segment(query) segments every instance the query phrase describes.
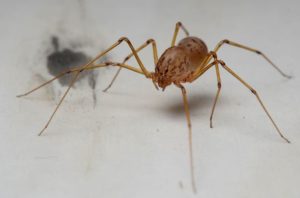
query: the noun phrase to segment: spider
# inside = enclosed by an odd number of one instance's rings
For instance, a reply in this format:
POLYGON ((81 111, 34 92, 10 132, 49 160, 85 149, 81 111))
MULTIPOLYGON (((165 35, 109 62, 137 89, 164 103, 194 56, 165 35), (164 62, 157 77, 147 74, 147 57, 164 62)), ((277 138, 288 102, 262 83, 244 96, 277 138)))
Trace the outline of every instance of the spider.
POLYGON ((72 86, 78 78, 79 74, 84 71, 104 67, 113 66, 120 67, 109 85, 104 91, 108 90, 116 79, 122 68, 124 68, 145 76, 146 78, 151 80, 158 91, 160 87, 163 91, 168 86, 173 84, 181 90, 183 99, 185 113, 188 129, 189 159, 191 183, 193 191, 196 192, 193 161, 192 128, 186 89, 183 84, 188 82, 191 83, 195 81, 211 68, 215 68, 217 79, 217 91, 214 99, 210 117, 210 127, 213 128, 212 120, 221 89, 221 78, 219 68, 220 65, 230 74, 244 85, 257 99, 262 108, 280 136, 284 140, 288 143, 291 143, 282 133, 271 116, 255 89, 234 72, 226 63, 218 58, 217 53, 220 48, 225 44, 246 50, 260 55, 284 77, 291 78, 280 70, 269 58, 260 51, 255 49, 226 39, 219 42, 213 50, 209 52, 205 43, 199 38, 193 36, 189 36, 189 33, 181 22, 177 22, 170 47, 166 49, 162 55, 158 58, 156 43, 154 39, 149 39, 143 44, 136 49, 127 37, 122 37, 107 49, 103 51, 85 65, 61 73, 52 79, 25 93, 16 97, 25 96, 54 81, 70 73, 75 73, 67 89, 54 110, 45 126, 38 135, 41 135, 46 129, 72 86), (122 63, 118 62, 110 62, 96 63, 99 59, 125 41, 132 52, 126 57, 122 63), (155 68, 155 72, 149 72, 144 65, 139 57, 138 52, 151 44, 152 46, 155 68), (127 61, 134 56, 140 68, 134 67, 126 64, 127 61), (178 33, 180 29, 185 33, 186 37, 181 40, 175 45, 178 33))

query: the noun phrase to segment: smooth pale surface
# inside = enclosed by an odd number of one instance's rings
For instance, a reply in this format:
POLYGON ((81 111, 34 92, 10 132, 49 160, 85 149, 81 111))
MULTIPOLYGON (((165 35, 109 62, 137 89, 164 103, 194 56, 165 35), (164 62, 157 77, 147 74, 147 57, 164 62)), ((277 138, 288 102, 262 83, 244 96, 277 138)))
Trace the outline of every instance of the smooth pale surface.
MULTIPOLYGON (((160 197, 251 198, 255 197, 298 198, 300 194, 300 145, 299 64, 300 28, 299 1, 208 1, 181 1, 177 3, 170 1, 78 1, 18 1, 9 0, 0 2, 0 62, 1 72, 0 97, 0 197, 7 198, 77 198, 88 197, 131 198, 160 197), (132 72, 123 71, 109 93, 102 93, 102 89, 108 84, 116 69, 101 69, 97 86, 98 101, 94 109, 90 88, 85 85, 72 89, 43 137, 37 136, 53 110, 57 101, 45 88, 26 98, 19 99, 14 96, 42 83, 33 76, 38 73, 49 79, 43 61, 50 36, 57 33, 71 38, 90 38, 94 47, 99 45, 99 51, 115 42, 120 36, 128 36, 136 47, 150 37, 156 39, 160 55, 170 44, 175 25, 180 19, 192 35, 201 37, 211 50, 220 39, 226 38, 255 47, 264 52, 287 73, 292 75, 294 79, 288 80, 279 75, 260 56, 226 46, 220 50, 219 57, 257 89, 279 126, 293 144, 286 144, 277 134, 253 95, 222 69, 223 87, 215 116, 213 129, 209 129, 209 116, 216 90, 216 77, 213 69, 195 83, 186 86, 189 96, 193 129, 195 171, 198 194, 194 195, 191 189, 188 159, 187 130, 180 92, 176 87, 168 87, 165 92, 157 92, 150 81, 132 72)), ((142 59, 149 70, 154 70, 151 49, 141 53, 142 59)), ((125 44, 110 55, 115 60, 121 60, 129 51, 125 44)), ((138 65, 132 60, 131 65, 138 65)))

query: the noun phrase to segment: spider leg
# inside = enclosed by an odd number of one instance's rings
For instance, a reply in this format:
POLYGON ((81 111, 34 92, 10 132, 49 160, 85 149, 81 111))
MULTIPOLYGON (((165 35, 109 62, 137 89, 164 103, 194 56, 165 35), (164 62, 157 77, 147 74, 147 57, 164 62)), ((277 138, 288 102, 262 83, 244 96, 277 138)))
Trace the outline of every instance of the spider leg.
POLYGON ((189 109, 187 97, 186 93, 186 89, 180 84, 176 84, 176 86, 180 88, 182 92, 183 99, 185 112, 188 126, 189 133, 188 134, 189 150, 190 166, 191 182, 194 194, 195 193, 197 192, 196 187, 195 181, 194 168, 193 152, 192 139, 192 127, 191 122, 189 109))
POLYGON ((122 37, 115 43, 110 47, 99 54, 96 57, 86 64, 82 66, 75 69, 68 70, 59 74, 48 81, 29 91, 23 94, 17 95, 17 97, 22 97, 28 95, 33 92, 46 85, 63 76, 67 74, 87 69, 103 56, 106 54, 121 43, 121 42, 126 41, 132 51, 132 55, 130 56, 134 55, 141 69, 147 78, 151 78, 151 74, 147 71, 137 54, 137 53, 131 43, 128 38, 124 37, 122 37))
MULTIPOLYGON (((70 72, 76 72, 75 76, 70 83, 69 86, 60 100, 58 104, 51 115, 43 129, 42 129, 38 135, 40 136, 46 129, 52 120, 59 107, 60 107, 64 99, 70 90, 70 89, 73 85, 81 72, 83 72, 83 71, 97 68, 111 66, 117 66, 125 68, 140 74, 144 74, 142 70, 122 63, 109 62, 105 62, 107 63, 97 64, 83 68, 75 69, 72 71, 70 72)), ((50 81, 47 82, 51 82, 51 79, 50 81)), ((32 92, 31 90, 30 94, 32 92)))
POLYGON ((71 81, 66 91, 65 92, 57 105, 54 110, 47 122, 43 129, 42 129, 38 135, 39 136, 44 132, 50 123, 58 109, 61 105, 64 99, 77 79, 79 75, 82 72, 78 71, 77 71, 74 77, 71 81))
POLYGON ((214 100, 213 105, 211 112, 210 119, 210 128, 214 127, 213 126, 212 121, 215 109, 219 96, 221 89, 221 80, 219 68, 217 57, 217 55, 214 51, 210 51, 212 52, 209 52, 206 59, 210 59, 213 58, 214 60, 214 61, 207 65, 203 67, 199 67, 199 69, 197 69, 192 77, 192 81, 196 80, 198 78, 203 74, 210 68, 213 66, 215 66, 217 79, 217 87, 218 89, 214 100))
POLYGON ((67 70, 69 71, 62 72, 58 75, 47 81, 31 90, 25 93, 17 95, 16 97, 22 97, 26 96, 39 89, 52 82, 55 80, 60 78, 67 74, 71 73, 73 72, 73 68, 72 70, 67 70))
POLYGON ((51 115, 48 121, 44 127, 39 134, 40 135, 43 133, 50 123, 58 109, 61 105, 68 92, 70 91, 70 89, 73 85, 77 79, 80 73, 91 66, 92 65, 100 58, 122 43, 124 41, 127 43, 139 65, 141 70, 140 72, 145 75, 146 78, 152 78, 152 74, 149 72, 147 70, 141 61, 136 51, 131 43, 128 38, 124 37, 122 37, 116 42, 108 48, 99 54, 85 65, 75 72, 75 75, 71 81, 69 85, 69 86, 60 100, 58 104, 51 115))
POLYGON ((249 51, 250 51, 262 56, 266 61, 270 63, 272 67, 278 71, 282 76, 289 79, 290 78, 292 78, 292 76, 286 74, 277 66, 268 58, 265 54, 258 50, 241 44, 225 39, 225 40, 220 41, 216 46, 214 50, 214 52, 217 52, 220 48, 222 46, 225 44, 226 44, 243 49, 249 51))
POLYGON ((247 83, 240 77, 231 69, 221 60, 218 60, 218 61, 224 69, 228 72, 238 80, 253 93, 256 97, 261 106, 269 118, 273 125, 276 129, 278 133, 281 137, 283 139, 288 143, 290 143, 290 141, 283 135, 273 119, 263 103, 258 94, 256 90, 251 86, 247 83))
POLYGON ((176 40, 179 30, 179 28, 183 28, 182 29, 186 35, 187 36, 189 36, 189 32, 187 30, 183 25, 181 22, 177 22, 175 28, 175 29, 172 40, 171 45, 171 47, 175 46, 176 40))
POLYGON ((84 69, 81 68, 83 67, 80 67, 72 69, 62 72, 56 76, 40 85, 31 90, 27 92, 16 96, 17 97, 23 97, 28 95, 49 84, 54 81, 64 76, 64 75, 77 72, 81 70, 84 71, 98 68, 103 67, 105 67, 109 65, 115 66, 119 66, 121 68, 126 68, 137 73, 139 73, 143 74, 142 70, 140 69, 135 68, 125 64, 109 62, 103 62, 105 63, 97 64, 93 64, 84 69))
MULTIPOLYGON (((23 97, 28 95, 49 84, 54 81, 64 76, 65 75, 76 72, 82 69, 82 66, 74 69, 72 69, 62 72, 51 79, 38 86, 31 90, 22 94, 17 95, 16 97, 23 97)), ((88 70, 94 67, 89 66, 89 67, 84 70, 88 70)))
POLYGON ((221 89, 221 79, 220 74, 219 67, 217 59, 217 57, 216 53, 212 52, 211 53, 215 61, 215 65, 217 80, 217 87, 218 89, 214 100, 213 105, 211 112, 210 119, 210 128, 214 128, 213 127, 212 121, 214 113, 218 98, 219 98, 219 96, 221 89))
MULTIPOLYGON (((145 43, 140 46, 141 47, 136 48, 136 51, 137 53, 146 47, 150 44, 152 44, 153 54, 154 60, 154 64, 155 66, 158 60, 157 50, 156 43, 154 39, 148 39, 145 43)), ((103 91, 104 92, 108 91, 107 90, 111 88, 111 87, 115 81, 119 74, 122 69, 122 67, 119 67, 116 73, 110 83, 103 91)), ((134 54, 132 53, 128 55, 123 61, 124 65, 134 54)))

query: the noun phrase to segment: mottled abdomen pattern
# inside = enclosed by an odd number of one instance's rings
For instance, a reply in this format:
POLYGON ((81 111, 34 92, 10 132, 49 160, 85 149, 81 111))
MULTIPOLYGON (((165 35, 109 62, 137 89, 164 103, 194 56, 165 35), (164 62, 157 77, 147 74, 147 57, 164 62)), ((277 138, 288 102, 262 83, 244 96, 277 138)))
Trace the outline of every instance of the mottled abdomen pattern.
POLYGON ((184 48, 182 47, 175 46, 175 47, 168 48, 162 55, 157 64, 155 70, 156 81, 161 88, 164 88, 174 82, 175 83, 186 82, 190 75, 191 77, 192 72, 191 68, 189 68, 191 64, 190 58, 188 57, 184 48))
POLYGON ((197 68, 202 66, 202 62, 207 56, 208 50, 204 42, 200 39, 196 37, 186 37, 180 41, 178 45, 173 47, 168 48, 161 56, 159 59, 155 69, 155 80, 161 88, 164 88, 172 83, 178 84, 191 81, 193 73, 197 68))

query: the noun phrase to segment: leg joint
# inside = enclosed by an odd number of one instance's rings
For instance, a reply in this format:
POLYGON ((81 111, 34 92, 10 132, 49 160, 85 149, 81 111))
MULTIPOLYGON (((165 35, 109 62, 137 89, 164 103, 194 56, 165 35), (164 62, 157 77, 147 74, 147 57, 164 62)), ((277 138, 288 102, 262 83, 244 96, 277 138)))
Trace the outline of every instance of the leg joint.
POLYGON ((221 60, 218 60, 219 63, 224 67, 225 66, 225 62, 221 60))
POLYGON ((220 42, 223 44, 225 43, 228 44, 231 42, 227 39, 225 39, 220 42))
POLYGON ((155 39, 148 39, 146 42, 148 44, 156 42, 153 40, 155 39))
POLYGON ((263 53, 257 50, 255 52, 260 55, 263 53))
POLYGON ((179 20, 176 24, 176 26, 180 26, 178 27, 182 26, 182 24, 179 20))
POLYGON ((181 89, 183 94, 186 94, 186 89, 184 88, 185 87, 180 84, 175 83, 175 85, 181 89))
POLYGON ((113 63, 109 61, 104 63, 107 67, 108 66, 113 64, 113 63))
POLYGON ((209 53, 214 57, 212 58, 217 59, 217 55, 216 52, 212 51, 209 53))
POLYGON ((221 85, 222 86, 220 81, 219 83, 218 81, 217 85, 219 89, 221 89, 221 85))
POLYGON ((120 63, 108 61, 108 62, 103 63, 107 66, 111 65, 112 66, 120 66, 120 63))
POLYGON ((129 58, 132 56, 128 56, 123 60, 123 64, 124 63, 129 60, 129 58))
POLYGON ((124 41, 129 42, 130 42, 128 38, 126 37, 122 37, 117 41, 120 43, 124 41))
POLYGON ((255 91, 253 88, 250 88, 250 90, 253 94, 257 95, 256 89, 255 91))

